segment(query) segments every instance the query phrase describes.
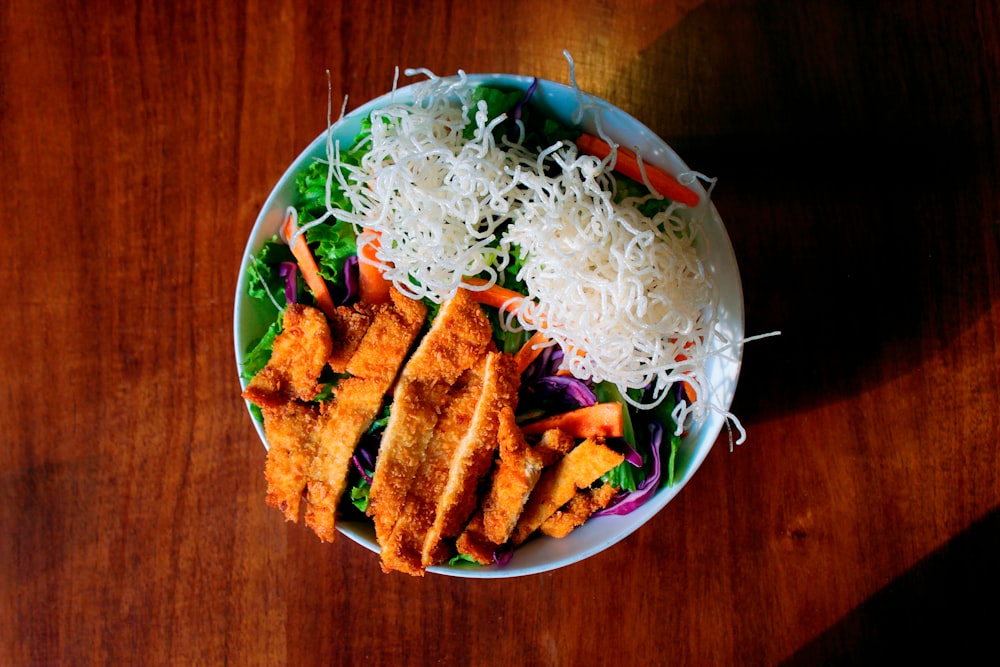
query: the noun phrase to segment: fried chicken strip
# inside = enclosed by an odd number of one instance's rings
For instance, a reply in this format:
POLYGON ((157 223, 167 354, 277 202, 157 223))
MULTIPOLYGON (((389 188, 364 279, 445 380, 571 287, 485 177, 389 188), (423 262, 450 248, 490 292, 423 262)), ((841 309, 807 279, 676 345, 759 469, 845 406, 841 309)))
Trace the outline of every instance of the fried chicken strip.
POLYGON ((345 369, 352 377, 341 379, 335 388, 333 399, 324 409, 316 440, 316 452, 310 466, 305 521, 323 541, 332 541, 335 537, 336 510, 346 486, 351 457, 361 438, 377 417, 383 402, 423 324, 425 308, 421 302, 407 298, 393 288, 390 292, 391 303, 378 305, 372 309, 372 318, 345 369))
POLYGON ((242 396, 260 407, 268 406, 278 407, 294 399, 309 401, 315 397, 319 389, 317 380, 332 352, 333 344, 330 331, 325 315, 319 309, 299 304, 290 304, 283 314, 282 331, 276 336, 268 364, 248 384, 242 396))
POLYGON ((543 467, 547 467, 553 464, 561 458, 576 445, 576 440, 568 433, 558 428, 554 428, 545 431, 537 443, 533 446, 533 450, 541 459, 543 467))
POLYGON ((499 463, 494 474, 489 491, 483 501, 482 506, 484 536, 495 545, 501 545, 509 539, 531 493, 541 475, 544 463, 541 455, 530 448, 516 423, 513 410, 508 409, 501 412, 499 435, 499 463))
POLYGON ((332 339, 336 342, 327 363, 335 373, 346 373, 349 362, 357 351, 372 321, 374 315, 370 307, 359 303, 352 307, 338 306, 329 320, 332 339))
POLYGON ((319 410, 307 403, 318 393, 318 378, 334 346, 324 313, 315 308, 298 304, 290 304, 282 316, 282 329, 275 339, 268 364, 247 384, 243 397, 261 408, 265 435, 269 448, 264 472, 268 487, 267 504, 280 510, 288 521, 298 521, 302 494, 307 484, 309 463, 314 453, 319 410))
POLYGON ((318 410, 313 404, 291 401, 277 406, 263 406, 264 430, 269 446, 265 467, 265 476, 267 483, 267 505, 280 510, 288 521, 296 522, 299 516, 301 499, 307 484, 310 462, 314 454, 319 419, 318 410))
MULTIPOLYGON (((488 353, 483 392, 472 415, 471 424, 452 456, 447 485, 444 492, 438 499, 437 518, 428 535, 423 556, 424 566, 431 564, 430 555, 442 538, 457 537, 478 503, 477 490, 482 479, 489 472, 498 444, 498 435, 501 411, 512 415, 516 405, 519 382, 519 373, 513 356, 497 352, 488 353)), ((465 421, 459 415, 459 424, 465 421)))
POLYGON ((451 461, 465 432, 461 422, 469 423, 469 415, 474 413, 484 387, 486 359, 485 354, 476 365, 464 374, 448 393, 440 416, 435 426, 431 444, 426 448, 391 534, 380 544, 382 569, 387 572, 395 570, 414 575, 423 575, 422 556, 427 533, 436 520, 437 500, 445 492, 451 461))
POLYGON ((618 490, 609 484, 604 484, 596 488, 590 488, 578 491, 566 505, 549 516, 540 526, 540 531, 545 535, 556 538, 562 538, 587 521, 593 513, 606 507, 618 490))
POLYGON ((504 410, 511 411, 516 402, 519 377, 515 361, 511 355, 490 351, 463 377, 450 395, 435 429, 433 440, 427 448, 399 518, 383 550, 383 567, 421 575, 424 569, 444 559, 447 553, 442 541, 457 536, 477 505, 479 484, 489 471, 496 451, 500 412, 504 410))
MULTIPOLYGON (((500 411, 498 429, 499 457, 491 479, 489 488, 479 508, 467 524, 456 542, 457 550, 484 565, 493 564, 498 547, 508 540, 529 497, 541 474, 546 459, 554 459, 552 455, 544 457, 529 446, 515 420, 513 408, 505 408, 500 411)), ((567 451, 575 443, 570 436, 567 451)))
POLYGON ((350 377, 339 382, 332 402, 327 405, 323 412, 320 425, 317 430, 316 451, 308 469, 307 502, 305 510, 305 522, 322 541, 331 542, 335 539, 336 511, 341 497, 346 488, 351 458, 361 438, 376 418, 381 406, 385 391, 383 386, 372 380, 350 377))
POLYGON ((457 550, 484 565, 493 563, 497 549, 509 540, 530 496, 544 469, 557 461, 577 443, 573 437, 559 429, 549 429, 533 447, 529 446, 516 423, 513 410, 505 410, 501 412, 498 434, 499 446, 499 460, 493 474, 489 489, 476 513, 466 526, 456 543, 457 550))
POLYGON ((389 388, 400 373, 400 368, 422 327, 427 313, 426 306, 420 301, 407 297, 393 287, 390 290, 390 303, 373 306, 375 316, 344 370, 352 376, 375 380, 389 388))
POLYGON ((550 516, 573 497, 579 489, 587 488, 603 475, 624 460, 624 456, 606 446, 602 436, 585 439, 552 466, 544 470, 515 528, 512 538, 515 545, 521 544, 550 516))
POLYGON ((468 556, 481 565, 492 565, 496 559, 496 552, 498 545, 486 537, 482 511, 477 511, 470 520, 456 542, 456 548, 459 553, 468 556))
POLYGON ((396 385, 389 420, 382 437, 369 496, 368 513, 374 520, 377 541, 382 545, 388 541, 438 420, 441 404, 451 387, 465 371, 471 367, 491 343, 491 328, 479 305, 462 289, 455 296, 443 304, 430 328, 404 366, 396 385))

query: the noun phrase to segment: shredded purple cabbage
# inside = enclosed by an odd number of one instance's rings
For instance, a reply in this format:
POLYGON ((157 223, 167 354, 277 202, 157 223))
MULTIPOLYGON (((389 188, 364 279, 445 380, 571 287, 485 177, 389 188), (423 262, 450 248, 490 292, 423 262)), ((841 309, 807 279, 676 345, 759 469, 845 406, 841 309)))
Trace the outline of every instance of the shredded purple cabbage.
POLYGON ((493 555, 495 564, 501 567, 509 563, 513 556, 514 548, 510 542, 500 546, 495 550, 493 555))
POLYGON ((287 304, 297 303, 297 265, 293 262, 281 262, 279 266, 279 276, 285 279, 285 298, 287 304))
POLYGON ((637 486, 635 491, 627 492, 616 496, 608 506, 594 513, 593 516, 612 515, 624 515, 633 511, 645 503, 655 494, 659 487, 661 475, 661 456, 660 451, 663 438, 663 427, 658 421, 650 422, 651 447, 653 455, 653 468, 651 474, 637 486))
POLYGON ((561 365, 564 356, 561 348, 557 345, 551 345, 542 349, 536 359, 531 363, 522 376, 522 383, 531 383, 543 377, 554 376, 561 365))
POLYGON ((370 484, 373 482, 373 477, 369 474, 360 460, 358 454, 352 455, 352 462, 363 478, 370 484))
POLYGON ((568 376, 552 375, 539 378, 532 384, 538 394, 543 394, 546 398, 558 400, 562 402, 575 404, 581 407, 588 407, 597 404, 597 398, 592 388, 586 383, 574 377, 568 376))
POLYGON ((356 449, 352 457, 352 461, 354 465, 359 472, 366 480, 370 484, 372 481, 372 477, 367 471, 374 470, 375 460, 372 452, 364 443, 356 449))
POLYGON ((366 444, 357 448, 355 455, 359 460, 367 469, 372 470, 374 469, 375 461, 375 456, 371 449, 366 444))
POLYGON ((538 79, 534 78, 531 84, 526 91, 524 95, 518 103, 513 109, 511 113, 510 118, 514 121, 520 120, 523 108, 528 102, 537 88, 538 83, 538 79))
POLYGON ((685 391, 683 386, 683 382, 675 382, 672 388, 674 390, 675 394, 676 403, 680 404, 679 403, 687 400, 685 391))
POLYGON ((630 446, 626 440, 622 438, 620 441, 621 445, 624 450, 625 461, 638 468, 643 466, 643 460, 641 455, 637 450, 630 446))
POLYGON ((356 255, 351 255, 345 260, 344 269, 344 275, 346 292, 341 302, 342 306, 359 299, 359 279, 358 275, 359 269, 359 261, 356 255))

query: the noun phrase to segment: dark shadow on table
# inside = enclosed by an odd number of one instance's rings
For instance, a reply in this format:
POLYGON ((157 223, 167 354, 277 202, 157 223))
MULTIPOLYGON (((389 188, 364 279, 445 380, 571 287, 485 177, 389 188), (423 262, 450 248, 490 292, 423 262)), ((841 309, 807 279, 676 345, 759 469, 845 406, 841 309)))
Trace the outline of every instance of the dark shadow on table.
POLYGON ((751 3, 709 0, 643 51, 633 64, 618 73, 601 95, 641 100, 630 111, 666 139, 693 168, 719 178, 713 197, 732 238, 744 285, 748 336, 781 330, 782 336, 748 344, 734 411, 758 421, 861 394, 876 385, 922 367, 928 355, 938 354, 991 309, 989 268, 1000 256, 994 228, 1000 215, 990 193, 998 176, 995 127, 990 110, 990 60, 981 50, 974 2, 949 3, 946 10, 925 4, 772 1, 751 3), (682 99, 700 99, 698 115, 676 102, 682 99))
POLYGON ((918 664, 971 665, 1000 664, 1000 644, 996 639, 1000 626, 1000 511, 999 507, 912 568, 798 651, 784 663, 785 667, 828 665, 873 665, 918 664))

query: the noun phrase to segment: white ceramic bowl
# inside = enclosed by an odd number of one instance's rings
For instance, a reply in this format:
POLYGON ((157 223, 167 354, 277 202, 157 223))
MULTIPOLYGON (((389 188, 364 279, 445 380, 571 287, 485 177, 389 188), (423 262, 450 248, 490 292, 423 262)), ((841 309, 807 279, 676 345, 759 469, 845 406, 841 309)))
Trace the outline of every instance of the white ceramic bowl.
MULTIPOLYGON (((652 499, 628 515, 595 517, 563 539, 542 537, 528 541, 516 550, 512 559, 504 566, 442 565, 429 568, 430 572, 470 578, 505 578, 540 573, 573 564, 613 546, 646 523, 681 491, 702 463, 724 427, 724 417, 714 411, 688 431, 678 460, 679 477, 673 486, 661 489, 652 499)), ((591 132, 595 132, 595 114, 599 114, 602 131, 624 147, 637 148, 645 160, 676 175, 690 169, 664 141, 634 118, 609 103, 556 82, 540 80, 531 100, 554 118, 573 126, 581 95, 588 109, 579 125, 591 132)), ((235 351, 238 369, 243 367, 244 352, 252 341, 260 337, 269 323, 257 314, 246 294, 246 268, 251 258, 278 230, 286 210, 295 198, 295 176, 317 157, 325 156, 327 132, 323 132, 298 156, 281 177, 262 208, 250 234, 242 260, 235 299, 234 320, 235 351)), ((699 216, 709 243, 700 253, 719 290, 719 330, 728 340, 742 340, 744 328, 743 295, 735 256, 721 218, 700 184, 691 186, 702 196, 694 215, 699 216)), ((715 404, 727 411, 734 396, 741 363, 740 346, 712 358, 706 370, 717 392, 715 404)), ((346 148, 357 134, 363 120, 370 111, 391 102, 411 101, 414 85, 408 85, 358 107, 328 129, 346 148)), ((342 534, 377 554, 378 550, 371 524, 344 520, 337 525, 342 534)), ((533 83, 530 77, 501 74, 468 75, 471 83, 490 83, 525 90, 533 83)), ((254 422, 265 448, 267 444, 261 423, 254 422)))

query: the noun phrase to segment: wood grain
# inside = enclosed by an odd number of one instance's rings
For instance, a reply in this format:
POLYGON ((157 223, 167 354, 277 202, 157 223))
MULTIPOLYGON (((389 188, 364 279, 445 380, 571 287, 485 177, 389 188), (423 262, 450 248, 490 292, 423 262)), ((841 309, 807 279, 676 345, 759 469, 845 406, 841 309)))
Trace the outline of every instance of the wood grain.
POLYGON ((0 313, 0 434, 0 664, 521 664, 869 664, 892 659, 1000 655, 988 638, 1000 620, 1000 453, 1000 13, 990 0, 875 2, 760 0, 460 3, 177 2, 10 0, 0 12, 0 278, 5 296, 0 313), (374 555, 343 538, 328 546, 264 505, 263 452, 240 398, 232 347, 232 307, 240 258, 256 213, 288 163, 325 127, 328 95, 353 107, 391 87, 396 67, 524 73, 567 81, 564 48, 573 54, 579 84, 633 113, 670 142, 691 166, 719 179, 714 194, 741 264, 749 334, 780 330, 783 335, 748 345, 734 409, 749 431, 749 441, 731 452, 722 438, 691 483, 653 520, 616 547, 563 571, 498 582, 384 575, 374 555))

